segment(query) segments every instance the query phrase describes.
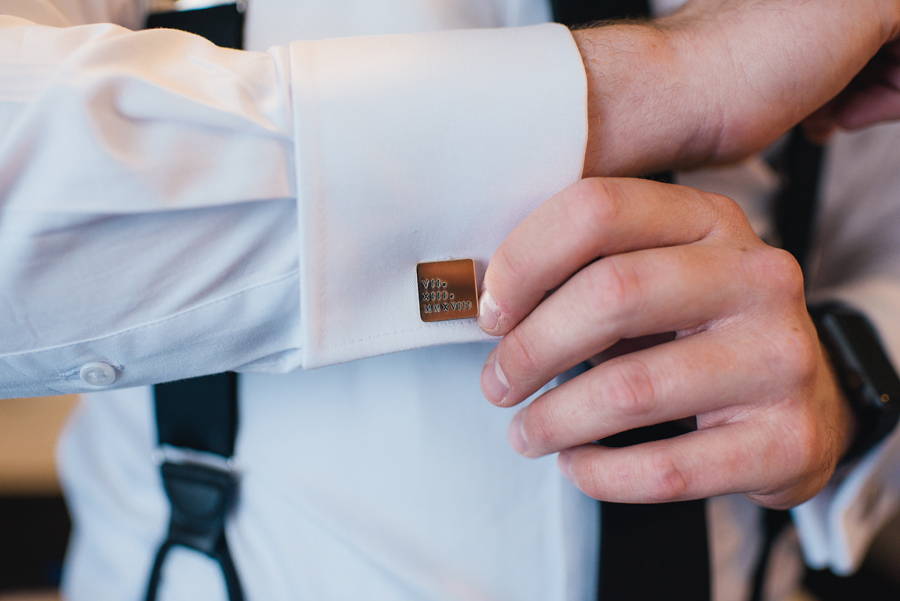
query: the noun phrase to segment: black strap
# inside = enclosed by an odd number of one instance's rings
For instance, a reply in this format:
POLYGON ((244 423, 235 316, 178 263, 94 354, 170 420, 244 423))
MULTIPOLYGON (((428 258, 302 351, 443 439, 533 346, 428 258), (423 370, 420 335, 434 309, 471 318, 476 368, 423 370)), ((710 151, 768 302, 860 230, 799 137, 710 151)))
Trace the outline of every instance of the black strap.
POLYGON ((782 248, 792 253, 802 268, 807 268, 806 262, 809 249, 812 229, 815 220, 824 154, 823 147, 810 142, 803 132, 802 128, 798 126, 790 133, 783 158, 783 172, 785 180, 776 203, 776 227, 781 239, 782 248))
MULTIPOLYGON (((710 574, 705 499, 661 504, 637 504, 601 503, 600 572, 597 598, 603 601, 701 601, 710 599, 710 574)), ((678 422, 670 422, 618 434, 600 441, 604 446, 623 447, 669 438, 687 433, 693 428, 678 422)))
MULTIPOLYGON (((232 461, 238 424, 237 375, 229 372, 157 385, 154 390, 160 449, 160 467, 164 488, 172 509, 167 536, 158 550, 148 581, 146 601, 155 601, 165 561, 171 548, 180 546, 206 554, 220 564, 230 601, 244 601, 243 590, 225 537, 225 523, 237 497, 238 479, 232 461)), ((219 46, 239 49, 243 47, 244 5, 240 2, 201 9, 150 14, 144 27, 177 29, 203 36, 219 46)))
POLYGON ((157 423, 160 443, 182 448, 189 448, 216 454, 227 458, 233 456, 237 427, 237 375, 231 372, 157 385, 155 389, 157 423))
MULTIPOLYGON (((605 601, 704 601, 710 600, 710 575, 705 500, 663 504, 624 504, 601 502, 600 517, 600 563, 598 573, 598 599, 605 601)), ((611 19, 647 17, 650 13, 649 0, 552 0, 555 21, 571 26, 611 19)), ((627 446, 674 436, 687 432, 680 424, 668 423, 627 432, 600 441, 606 446, 627 446)), ((674 180, 669 172, 650 176, 654 180, 670 183, 674 180)))
MULTIPOLYGON (((227 546, 223 543, 222 547, 214 557, 219 563, 223 572, 227 592, 231 601, 243 601, 243 595, 239 578, 227 546)), ((169 550, 177 545, 166 540, 159 552, 153 566, 147 595, 147 599, 153 599, 157 597, 158 586, 161 580, 161 569, 169 550)))
POLYGON ((156 601, 163 566, 170 550, 177 545, 203 553, 217 561, 221 567, 230 601, 243 601, 244 595, 225 536, 225 523, 237 497, 238 480, 232 459, 237 429, 237 375, 230 372, 158 385, 154 389, 160 449, 160 466, 164 489, 170 503, 171 513, 167 536, 158 550, 148 582, 146 601, 156 601))
POLYGON ((650 13, 649 0, 552 0, 552 5, 554 21, 571 27, 583 25, 603 20, 647 17, 650 13))
POLYGON ((201 9, 155 13, 149 15, 145 24, 145 29, 160 28, 177 29, 199 35, 222 47, 238 49, 243 48, 244 13, 242 4, 226 4, 201 9))

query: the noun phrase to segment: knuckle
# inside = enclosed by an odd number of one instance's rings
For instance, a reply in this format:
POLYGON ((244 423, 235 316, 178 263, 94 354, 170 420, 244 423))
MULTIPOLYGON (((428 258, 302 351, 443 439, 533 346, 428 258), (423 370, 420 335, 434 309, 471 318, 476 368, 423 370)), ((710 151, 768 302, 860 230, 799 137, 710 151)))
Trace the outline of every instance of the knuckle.
POLYGON ((614 221, 622 212, 624 208, 621 195, 617 193, 616 187, 611 180, 604 178, 590 178, 582 180, 570 187, 571 194, 566 195, 565 200, 568 205, 573 211, 572 215, 581 221, 590 216, 592 222, 599 223, 614 221))
POLYGON ((804 298, 804 280, 802 271, 796 259, 787 251, 769 246, 765 246, 761 252, 757 253, 757 262, 755 266, 760 276, 765 282, 767 288, 774 291, 779 298, 792 303, 803 302, 804 298))
POLYGON ((598 268, 589 270, 588 287, 587 294, 591 310, 603 309, 619 316, 641 310, 640 304, 644 296, 644 285, 642 276, 633 263, 620 256, 614 255, 603 259, 596 264, 598 268))
POLYGON ((802 400, 788 399, 778 414, 777 420, 768 422, 773 426, 765 458, 767 468, 761 480, 764 484, 760 489, 750 492, 748 496, 763 506, 782 509, 787 509, 807 500, 819 492, 830 479, 838 458, 834 439, 827 427, 823 427, 819 408, 802 400))
POLYGON ((597 225, 617 223, 626 212, 626 203, 627 197, 622 192, 620 185, 609 179, 597 179, 592 182, 590 209, 588 216, 592 218, 592 223, 597 225))
POLYGON ((511 387, 515 386, 513 381, 521 381, 530 382, 539 369, 539 347, 526 335, 522 332, 522 328, 515 328, 505 336, 502 342, 502 367, 511 387))
POLYGON ((628 417, 637 417, 655 413, 657 402, 656 388, 650 370, 645 362, 635 357, 629 357, 619 362, 608 382, 608 393, 604 395, 605 404, 608 404, 608 411, 628 417))
POLYGON ((569 193, 563 197, 563 210, 573 231, 582 231, 586 239, 598 242, 604 239, 611 226, 619 221, 625 209, 623 197, 616 192, 616 188, 609 180, 602 178, 592 178, 582 180, 570 187, 569 193))
POLYGON ((652 451, 646 463, 645 480, 647 484, 645 501, 653 503, 667 502, 680 499, 687 489, 687 481, 684 474, 670 454, 662 450, 652 451))
POLYGON ((741 224, 746 223, 746 217, 743 211, 737 203, 730 198, 720 194, 704 192, 702 193, 709 211, 712 218, 711 222, 722 224, 731 227, 737 224, 741 224))
POLYGON ((791 325, 784 328, 778 337, 775 347, 779 350, 781 368, 788 379, 801 388, 811 387, 817 376, 819 363, 819 350, 817 342, 806 329, 796 325, 791 325))
POLYGON ((705 195, 712 209, 716 211, 721 217, 727 217, 734 216, 740 209, 735 202, 728 197, 721 194, 713 193, 706 193, 705 195))

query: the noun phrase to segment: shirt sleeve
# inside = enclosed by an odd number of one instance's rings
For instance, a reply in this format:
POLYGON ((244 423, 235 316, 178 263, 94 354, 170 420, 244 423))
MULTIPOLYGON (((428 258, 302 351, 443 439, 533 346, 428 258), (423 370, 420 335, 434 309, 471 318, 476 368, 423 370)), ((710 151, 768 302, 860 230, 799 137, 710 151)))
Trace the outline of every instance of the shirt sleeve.
POLYGON ((426 326, 417 322, 415 263, 445 257, 473 257, 481 270, 507 232, 538 203, 580 175, 586 132, 584 72, 568 30, 551 25, 507 31, 487 30, 297 43, 260 53, 220 49, 198 37, 170 30, 134 32, 113 24, 74 25, 79 19, 54 5, 4 0, 0 26, 0 397, 33 396, 148 384, 231 369, 280 372, 423 346, 482 338, 474 321, 426 326), (103 379, 86 377, 97 363, 105 368, 103 379))
MULTIPOLYGON (((812 273, 810 301, 841 300, 861 311, 872 321, 893 364, 900 365, 900 254, 900 240, 896 228, 900 215, 897 191, 900 187, 900 151, 897 143, 900 127, 890 124, 854 134, 842 134, 833 142, 826 165, 826 186, 812 261, 812 273)), ((807 563, 815 569, 829 568, 836 573, 846 575, 858 569, 873 538, 900 507, 900 432, 896 430, 884 442, 836 476, 822 492, 806 503, 794 509, 793 513, 807 563)))

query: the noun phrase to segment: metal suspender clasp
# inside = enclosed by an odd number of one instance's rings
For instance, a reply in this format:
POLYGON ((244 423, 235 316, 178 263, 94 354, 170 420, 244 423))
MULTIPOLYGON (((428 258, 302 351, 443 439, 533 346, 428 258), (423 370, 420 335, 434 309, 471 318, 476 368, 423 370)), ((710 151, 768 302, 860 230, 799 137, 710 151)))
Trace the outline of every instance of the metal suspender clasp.
POLYGON ((161 467, 165 463, 170 463, 182 465, 188 464, 201 465, 216 470, 238 474, 237 462, 231 457, 224 457, 218 454, 194 449, 177 447, 167 444, 162 444, 153 451, 151 455, 154 464, 161 467))
POLYGON ((239 472, 233 459, 212 453, 166 445, 162 445, 153 452, 153 461, 160 467, 164 488, 171 505, 171 515, 167 537, 160 548, 153 566, 147 596, 148 601, 154 601, 160 580, 162 567, 169 550, 175 546, 183 546, 203 553, 218 561, 222 568, 231 601, 242 601, 243 595, 225 538, 225 526, 226 518, 236 502, 239 478, 239 472))
POLYGON ((168 540, 175 545, 181 545, 214 556, 220 540, 224 535, 225 520, 236 499, 239 473, 232 458, 227 458, 211 453, 163 445, 154 453, 154 461, 159 464, 166 493, 171 503, 172 510, 168 540))

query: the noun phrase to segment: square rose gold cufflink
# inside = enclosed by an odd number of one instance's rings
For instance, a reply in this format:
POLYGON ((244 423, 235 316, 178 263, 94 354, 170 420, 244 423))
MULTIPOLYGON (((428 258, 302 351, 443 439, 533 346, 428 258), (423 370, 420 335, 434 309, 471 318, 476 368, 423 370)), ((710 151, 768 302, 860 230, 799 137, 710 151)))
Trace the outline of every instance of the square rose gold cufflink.
POLYGON ((442 321, 478 317, 478 294, 474 261, 470 259, 455 260, 421 263, 417 264, 418 295, 421 320, 425 322, 442 321))

